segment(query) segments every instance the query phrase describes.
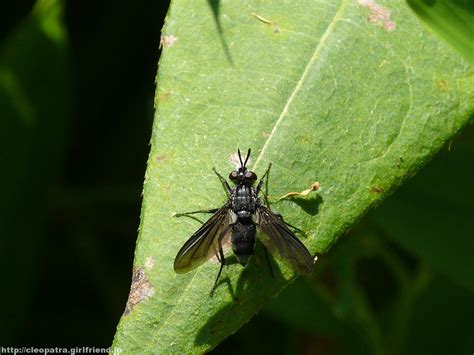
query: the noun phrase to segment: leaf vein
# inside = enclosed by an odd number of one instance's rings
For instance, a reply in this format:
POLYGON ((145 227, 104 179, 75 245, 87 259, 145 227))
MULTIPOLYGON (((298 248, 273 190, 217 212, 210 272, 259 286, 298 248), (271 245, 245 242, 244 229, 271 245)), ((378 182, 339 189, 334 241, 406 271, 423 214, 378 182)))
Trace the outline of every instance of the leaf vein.
POLYGON ((257 158, 252 170, 256 170, 256 168, 260 162, 266 151, 270 142, 274 136, 282 122, 287 115, 289 108, 301 89, 310 71, 310 69, 316 61, 334 29, 336 25, 342 17, 349 3, 349 0, 343 0, 336 13, 323 34, 319 42, 316 46, 302 74, 295 87, 289 96, 287 101, 274 126, 270 134, 267 138, 257 158))

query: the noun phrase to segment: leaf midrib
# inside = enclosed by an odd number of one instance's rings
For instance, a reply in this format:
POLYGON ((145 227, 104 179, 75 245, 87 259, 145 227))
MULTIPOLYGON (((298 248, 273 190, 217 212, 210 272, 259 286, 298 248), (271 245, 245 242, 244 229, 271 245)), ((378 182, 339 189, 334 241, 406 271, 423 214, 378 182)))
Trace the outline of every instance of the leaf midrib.
POLYGON ((257 158, 252 170, 256 170, 258 164, 265 153, 270 142, 281 123, 287 114, 289 108, 297 94, 301 90, 302 86, 305 81, 311 67, 319 57, 320 53, 337 23, 342 16, 349 3, 349 0, 343 0, 335 15, 329 24, 326 30, 321 37, 321 39, 315 49, 294 89, 288 99, 270 134, 267 138, 257 158))

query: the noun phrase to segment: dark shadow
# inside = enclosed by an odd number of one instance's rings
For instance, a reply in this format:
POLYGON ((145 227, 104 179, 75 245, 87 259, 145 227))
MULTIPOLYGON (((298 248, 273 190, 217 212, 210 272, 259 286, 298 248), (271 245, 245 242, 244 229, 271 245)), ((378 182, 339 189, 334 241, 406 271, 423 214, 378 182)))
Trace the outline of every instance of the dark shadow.
MULTIPOLYGON (((235 300, 237 299, 230 279, 228 276, 224 276, 226 277, 221 277, 221 278, 217 284, 216 289, 218 289, 222 284, 226 284, 227 286, 227 288, 233 300, 235 300)), ((210 294, 211 299, 212 298, 215 292, 214 290, 214 292, 210 294)), ((227 267, 227 264, 226 265, 227 267)))
POLYGON ((238 261, 235 255, 233 254, 231 255, 227 257, 226 256, 225 263, 226 261, 226 266, 229 265, 239 264, 238 263, 238 261))
POLYGON ((319 207, 323 202, 323 201, 322 197, 318 194, 313 194, 315 195, 310 198, 292 197, 286 199, 286 200, 296 204, 300 207, 307 213, 313 216, 317 214, 319 211, 319 207))
MULTIPOLYGON (((201 328, 196 336, 195 341, 195 345, 206 345, 214 348, 223 339, 244 323, 249 320, 248 310, 256 312, 267 303, 286 282, 278 266, 270 255, 270 261, 274 276, 272 278, 265 254, 263 245, 258 241, 254 255, 246 266, 242 268, 236 286, 232 285, 230 278, 226 276, 220 283, 215 292, 223 291, 218 289, 225 283, 232 297, 232 301, 225 305, 211 317, 205 325, 201 328)), ((208 302, 214 302, 212 298, 208 302)))
POLYGON ((230 64, 232 65, 234 64, 229 48, 225 39, 222 27, 219 16, 220 8, 220 0, 208 0, 208 3, 211 8, 220 40, 226 57, 230 64))
MULTIPOLYGON (((289 201, 296 204, 306 212, 312 216, 316 215, 319 211, 319 207, 323 202, 322 198, 318 193, 313 193, 310 198, 301 197, 297 196, 293 196, 286 198, 282 200, 278 200, 271 205, 273 205, 284 200, 289 201)), ((269 183, 269 178, 271 171, 271 169, 266 177, 266 180, 264 184, 265 188, 265 193, 263 197, 267 206, 268 202, 269 191, 268 187, 269 183)), ((301 235, 301 230, 300 233, 301 235)))

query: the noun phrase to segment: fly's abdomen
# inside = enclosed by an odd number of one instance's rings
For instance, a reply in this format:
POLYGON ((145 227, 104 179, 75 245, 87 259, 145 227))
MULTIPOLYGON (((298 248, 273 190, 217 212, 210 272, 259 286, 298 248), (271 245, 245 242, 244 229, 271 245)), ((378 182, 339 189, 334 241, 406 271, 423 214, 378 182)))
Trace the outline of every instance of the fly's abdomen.
POLYGON ((231 240, 234 254, 241 265, 246 265, 249 259, 253 253, 255 248, 255 244, 256 226, 250 219, 246 221, 239 221, 232 225, 232 235, 231 240))

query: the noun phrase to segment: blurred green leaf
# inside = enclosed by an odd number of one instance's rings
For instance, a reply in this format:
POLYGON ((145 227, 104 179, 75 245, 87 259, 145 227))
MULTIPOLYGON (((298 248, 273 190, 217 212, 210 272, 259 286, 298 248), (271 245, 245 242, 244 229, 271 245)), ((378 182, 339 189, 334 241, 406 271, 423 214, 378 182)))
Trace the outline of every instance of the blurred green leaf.
POLYGON ((71 101, 70 78, 67 37, 61 19, 63 5, 61 1, 39 0, 32 12, 6 39, 0 46, 0 165, 2 169, 0 176, 1 199, 0 204, 0 255, 2 275, 2 281, 15 296, 10 292, 3 293, 3 303, 11 305, 5 309, 0 330, 3 342, 13 342, 11 334, 22 333, 17 329, 28 315, 28 305, 31 300, 31 292, 34 287, 37 260, 41 247, 42 227, 47 209, 46 203, 49 188, 54 180, 62 157, 67 135, 71 101))
POLYGON ((471 65, 474 65, 474 3, 470 0, 406 0, 414 11, 424 22, 429 27, 441 38, 460 53, 469 61, 471 65))
POLYGON ((439 274, 434 273, 421 262, 407 263, 403 254, 394 253, 393 246, 381 235, 371 235, 369 224, 362 223, 357 230, 338 244, 328 256, 323 256, 316 275, 311 279, 300 279, 280 294, 263 309, 263 313, 288 324, 289 329, 305 329, 315 336, 334 340, 335 350, 328 353, 375 354, 414 354, 427 353, 431 354, 462 353, 468 352, 473 345, 473 318, 472 293, 439 274), (371 267, 360 267, 366 264, 371 267))
POLYGON ((284 201, 274 206, 289 222, 305 230, 308 236, 304 241, 312 253, 327 251, 345 230, 420 167, 466 124, 473 109, 473 78, 463 61, 422 28, 406 6, 393 0, 377 7, 370 1, 327 3, 314 2, 275 4, 244 2, 222 2, 213 0, 207 4, 173 1, 163 33, 163 51, 158 75, 157 108, 145 183, 140 230, 135 255, 134 275, 127 309, 117 329, 113 347, 130 352, 199 353, 209 350, 242 325, 272 297, 297 276, 280 262, 274 279, 269 277, 261 246, 257 246, 256 255, 244 270, 238 265, 227 266, 214 298, 208 297, 218 269, 217 262, 209 262, 188 275, 175 275, 172 262, 181 245, 201 225, 192 219, 173 218, 172 213, 221 206, 225 193, 211 169, 214 165, 223 175, 232 168, 227 159, 238 147, 254 149, 252 169, 261 176, 269 162, 273 163, 269 186, 271 196, 280 196, 290 191, 301 191, 315 181, 321 182, 321 190, 311 206, 284 201))
MULTIPOLYGON (((339 353, 362 354, 366 354, 370 353, 370 349, 358 330, 343 317, 343 313, 338 311, 336 306, 331 302, 335 301, 320 293, 318 289, 310 286, 310 282, 306 279, 300 278, 294 284, 287 288, 273 300, 268 303, 262 311, 266 315, 278 320, 283 321, 292 329, 303 330, 332 339, 339 353)), ((344 282, 347 280, 336 280, 344 282)))
POLYGON ((474 305, 472 301, 472 293, 443 277, 437 276, 419 296, 413 310, 407 329, 407 342, 403 354, 430 354, 434 355, 455 354, 470 354, 474 346, 474 305))
POLYGON ((474 209, 474 172, 472 168, 474 164, 474 131, 471 126, 450 148, 444 150, 424 169, 419 174, 406 184, 393 196, 371 214, 374 220, 387 236, 391 238, 427 263, 433 268, 474 292, 474 266, 472 262, 472 252, 474 248, 474 241, 472 234, 474 223, 472 216, 474 209))

